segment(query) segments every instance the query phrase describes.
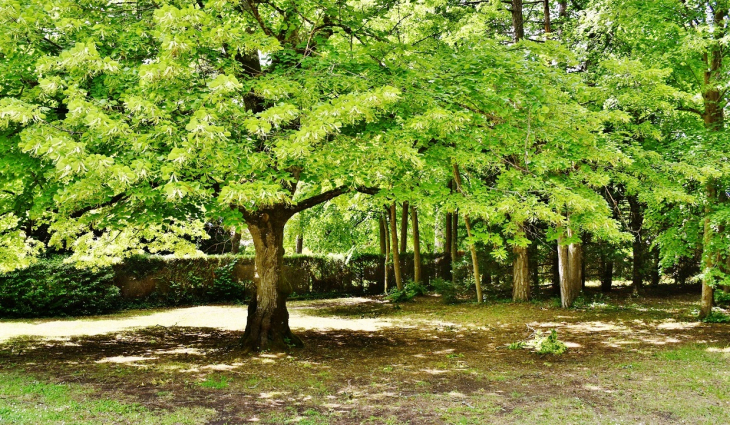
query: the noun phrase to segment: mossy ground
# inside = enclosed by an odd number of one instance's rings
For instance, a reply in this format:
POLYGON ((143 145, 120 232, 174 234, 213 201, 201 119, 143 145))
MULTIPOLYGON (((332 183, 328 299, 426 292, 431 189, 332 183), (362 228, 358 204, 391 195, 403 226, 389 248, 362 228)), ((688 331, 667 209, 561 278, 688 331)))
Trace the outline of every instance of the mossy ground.
MULTIPOLYGON (((291 302, 292 324, 307 346, 287 353, 263 353, 251 356, 242 355, 235 344, 242 334, 228 306, 215 310, 186 310, 185 326, 144 326, 143 318, 159 319, 164 312, 141 313, 134 329, 113 328, 110 333, 50 339, 39 336, 15 337, 0 344, 0 423, 167 423, 216 424, 235 423, 364 424, 637 423, 730 423, 730 324, 702 324, 693 319, 698 294, 665 291, 636 298, 621 289, 609 296, 590 293, 572 310, 560 310, 553 300, 516 304, 497 300, 481 306, 469 303, 443 305, 437 297, 426 296, 397 306, 375 298, 291 302), (525 350, 507 350, 506 345, 529 336, 528 326, 535 329, 556 329, 569 348, 562 356, 541 355, 525 350), (208 326, 217 310, 220 327, 208 326), (198 327, 192 315, 205 311, 198 327)), ((130 320, 134 313, 106 317, 103 323, 130 320)), ((19 321, 3 321, 0 328, 18 325, 19 321)))

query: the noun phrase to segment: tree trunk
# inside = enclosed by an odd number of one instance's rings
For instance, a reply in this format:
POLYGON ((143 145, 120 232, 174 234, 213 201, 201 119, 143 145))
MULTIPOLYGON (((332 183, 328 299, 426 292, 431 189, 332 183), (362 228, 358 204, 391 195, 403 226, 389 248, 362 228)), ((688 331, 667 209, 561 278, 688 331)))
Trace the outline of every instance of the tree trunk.
POLYGON ((409 209, 409 204, 407 200, 402 203, 402 210, 400 226, 400 253, 405 254, 407 250, 407 237, 409 209))
MULTIPOLYGON (((481 280, 478 261, 478 257, 475 243, 471 243, 470 246, 471 255, 473 264, 473 268, 475 283, 477 299, 477 303, 483 302, 483 294, 481 284, 481 280)), ((471 238, 472 234, 471 224, 468 215, 464 215, 464 219, 468 237, 471 238)))
POLYGON ((444 246, 443 237, 444 237, 442 228, 440 225, 440 219, 439 221, 440 213, 437 207, 434 210, 434 248, 433 252, 434 254, 438 253, 443 252, 444 246))
POLYGON ((296 241, 295 252, 297 254, 302 254, 303 250, 303 236, 302 234, 298 234, 296 237, 296 241))
POLYGON ((450 251, 452 256, 452 260, 455 264, 458 258, 458 220, 459 214, 457 209, 452 215, 452 230, 451 247, 450 251))
POLYGON ((632 245, 633 255, 632 278, 632 290, 634 294, 638 293, 642 285, 644 276, 643 275, 644 254, 643 239, 643 214, 641 206, 636 195, 632 195, 627 197, 630 207, 630 224, 634 239, 632 245))
POLYGON ((301 345, 301 340, 291 332, 288 322, 289 315, 286 306, 286 299, 292 290, 290 284, 285 281, 283 276, 284 238, 284 227, 289 217, 274 210, 264 211, 246 217, 247 224, 252 237, 255 249, 255 264, 258 277, 255 283, 255 295, 249 304, 247 322, 242 342, 245 349, 257 351, 262 350, 284 350, 293 345, 301 345))
POLYGON ((561 18, 567 18, 567 0, 559 0, 558 3, 558 16, 561 18))
POLYGON ((714 283, 710 273, 715 266, 715 253, 710 249, 714 235, 714 231, 711 224, 710 216, 712 212, 717 194, 714 180, 710 179, 706 184, 705 190, 707 194, 707 198, 705 206, 705 211, 703 242, 703 276, 701 300, 699 320, 705 319, 711 313, 714 302, 714 283))
POLYGON ((380 253, 382 255, 386 255, 387 251, 387 237, 385 219, 381 214, 379 220, 379 231, 380 253))
MULTIPOLYGON (((390 281, 390 273, 391 263, 389 262, 391 249, 391 240, 388 233, 386 240, 386 247, 384 259, 384 291, 387 295, 389 289, 390 281)), ((384 215, 380 217, 382 218, 385 229, 389 231, 389 220, 384 213, 384 215)), ((389 215, 389 210, 387 206, 386 209, 387 215, 389 215)))
POLYGON ((651 274, 651 286, 659 286, 661 276, 660 271, 660 262, 659 253, 660 255, 659 249, 655 247, 652 251, 652 255, 653 259, 651 274))
MULTIPOLYGON (((722 62, 723 50, 719 41, 725 36, 725 26, 723 22, 728 11, 727 6, 715 8, 713 16, 714 20, 714 37, 716 41, 709 55, 705 54, 703 58, 707 66, 704 75, 704 84, 706 88, 703 92, 703 99, 704 109, 703 118, 706 128, 710 131, 715 132, 724 130, 724 112, 721 93, 722 75, 722 62)), ((716 259, 717 254, 711 250, 714 233, 709 216, 713 212, 717 199, 717 191, 714 179, 709 179, 705 186, 706 196, 703 242, 703 280, 699 319, 704 319, 711 313, 714 302, 714 284, 710 271, 717 266, 716 259)))
POLYGON ((240 244, 242 236, 240 231, 237 228, 231 240, 231 254, 235 255, 239 253, 240 249, 240 244))
POLYGON ((560 294, 560 278, 559 253, 559 247, 557 242, 551 253, 551 270, 552 274, 551 278, 553 294, 557 295, 560 294))
MULTIPOLYGON (((565 245, 565 238, 561 235, 558 240, 558 252, 560 279, 561 299, 561 304, 563 308, 569 308, 574 302, 581 290, 582 270, 582 248, 580 243, 572 243, 565 245)), ((569 238, 572 237, 572 232, 569 228, 564 235, 569 238)))
POLYGON ((413 206, 411 206, 411 217, 413 237, 414 266, 414 283, 422 283, 422 262, 420 248, 420 238, 417 209, 413 206))
POLYGON ((601 291, 606 293, 611 291, 612 285, 613 276, 614 262, 612 258, 610 258, 603 252, 601 256, 601 291))
POLYGON ((448 211, 445 215, 445 240, 443 252, 449 259, 451 255, 452 237, 452 214, 448 211))
POLYGON ((391 240, 391 249, 396 286, 399 291, 403 289, 399 252, 398 248, 397 215, 396 205, 395 201, 390 207, 390 218, 391 240))
POLYGON ((543 10, 544 14, 544 27, 545 33, 546 35, 550 33, 551 33, 551 29, 550 10, 549 0, 543 0, 544 6, 543 10))
POLYGON ((524 38, 524 30, 523 7, 523 0, 512 0, 510 13, 511 12, 514 35, 514 41, 518 42, 524 38))
MULTIPOLYGON (((528 248, 515 245, 513 248, 513 252, 515 256, 513 263, 513 301, 517 302, 529 300, 530 296, 529 263, 528 248)), ((524 234, 524 223, 519 223, 517 233, 520 234, 524 234)))

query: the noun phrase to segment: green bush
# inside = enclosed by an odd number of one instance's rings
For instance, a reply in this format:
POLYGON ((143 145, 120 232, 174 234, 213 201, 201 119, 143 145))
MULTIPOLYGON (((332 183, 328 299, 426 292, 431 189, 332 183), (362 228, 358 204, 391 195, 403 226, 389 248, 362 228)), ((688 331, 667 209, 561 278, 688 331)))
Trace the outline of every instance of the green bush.
POLYGON ((440 278, 435 278, 431 283, 436 293, 440 294, 442 302, 446 304, 455 304, 458 300, 458 296, 460 292, 460 288, 455 285, 452 281, 448 281, 440 278))
POLYGON ((28 268, 0 275, 0 317, 37 317, 90 315, 106 313, 118 309, 121 303, 120 291, 113 283, 114 275, 111 268, 91 269, 79 269, 70 264, 64 264, 61 256, 42 260, 28 268))
POLYGON ((549 333, 545 333, 539 330, 535 331, 531 337, 525 341, 519 341, 509 344, 507 348, 512 350, 523 349, 530 349, 539 354, 550 354, 559 355, 565 353, 567 350, 567 345, 558 339, 556 329, 551 329, 549 333))
POLYGON ((708 323, 730 323, 730 316, 722 312, 717 310, 712 310, 709 315, 702 320, 703 322, 708 323))
POLYGON ((424 295, 427 291, 426 286, 420 283, 408 282, 402 290, 395 288, 392 289, 389 294, 386 298, 393 302, 403 302, 412 300, 415 297, 419 295, 424 295))

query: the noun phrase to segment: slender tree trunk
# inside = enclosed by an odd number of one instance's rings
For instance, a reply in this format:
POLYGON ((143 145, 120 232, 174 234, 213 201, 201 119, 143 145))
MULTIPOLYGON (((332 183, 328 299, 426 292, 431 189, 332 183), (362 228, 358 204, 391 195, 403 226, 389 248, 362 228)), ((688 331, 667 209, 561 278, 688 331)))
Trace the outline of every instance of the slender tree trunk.
POLYGON ((546 35, 552 32, 551 30, 550 9, 549 0, 545 0, 543 1, 544 23, 544 30, 546 35))
POLYGON ((552 276, 551 274, 552 290, 555 295, 560 294, 560 277, 559 250, 559 246, 557 242, 554 248, 551 253, 551 268, 552 276))
POLYGON ((511 12, 514 35, 514 41, 518 42, 524 38, 524 30, 523 7, 523 0, 512 0, 510 13, 511 12))
POLYGON ((613 259, 608 257, 605 252, 602 252, 601 257, 601 292, 610 292, 612 287, 613 273, 614 263, 613 259))
POLYGON ((452 215, 452 230, 451 247, 450 251, 452 256, 452 260, 455 264, 458 258, 458 237, 459 239, 458 230, 458 222, 459 214, 457 209, 452 215))
POLYGON ((236 230, 231 240, 231 253, 235 255, 239 253, 240 249, 240 246, 242 235, 238 228, 236 230))
POLYGON ((446 256, 450 258, 451 254, 452 240, 453 235, 452 234, 452 215, 449 211, 445 215, 445 238, 444 249, 443 251, 446 256))
POLYGON ((536 238, 532 238, 530 246, 528 248, 528 258, 530 273, 532 284, 531 297, 539 296, 540 290, 540 286, 539 255, 538 242, 536 238))
MULTIPOLYGON (((528 248, 515 245, 513 248, 513 252, 515 256, 513 264, 513 301, 517 302, 524 301, 528 301, 530 297, 529 262, 528 248)), ((518 230, 517 231, 518 234, 524 234, 525 231, 523 222, 517 225, 518 230)))
POLYGON ((437 206, 434 210, 434 248, 433 252, 434 254, 438 253, 443 252, 444 247, 444 243, 443 238, 444 238, 443 229, 440 224, 440 212, 437 206))
MULTIPOLYGON (((475 243, 471 243, 470 248, 473 265, 474 278, 477 296, 477 302, 479 303, 483 302, 483 295, 481 285, 481 279, 479 270, 478 257, 475 243)), ((457 190, 464 196, 466 196, 462 186, 462 181, 458 165, 453 163, 453 172, 457 190)), ((464 218, 465 226, 467 231, 467 235, 470 239, 472 236, 472 232, 471 223, 468 215, 465 213, 464 218)), ((457 223, 455 218, 454 223, 454 229, 457 229, 457 223)), ((455 248, 451 250, 455 253, 455 248)), ((456 232, 453 233, 456 237, 456 232)))
POLYGON ((379 231, 380 253, 382 255, 386 255, 387 251, 387 238, 385 218, 380 214, 379 221, 379 231))
POLYGON ((295 252, 297 254, 302 254, 303 250, 303 236, 302 234, 298 234, 296 237, 296 241, 295 252))
POLYGON ((661 278, 660 270, 660 266, 659 249, 655 247, 652 251, 653 262, 652 266, 651 275, 651 282, 652 286, 658 286, 660 282, 660 276, 661 278))
POLYGON ((397 214, 396 203, 394 202, 390 207, 390 218, 391 240, 391 249, 396 286, 399 291, 403 289, 400 260, 398 245, 397 214))
POLYGON ((705 212, 703 242, 703 272, 705 277, 703 278, 700 311, 699 316, 700 320, 704 319, 711 313, 714 302, 714 286, 710 273, 715 266, 715 253, 710 249, 714 235, 714 231, 712 227, 710 217, 717 197, 717 193, 714 180, 710 179, 706 184, 705 190, 707 195, 707 199, 705 205, 705 212))
POLYGON ((417 209, 413 206, 411 206, 411 217, 413 237, 414 266, 414 283, 422 283, 422 262, 420 248, 420 238, 417 209))
POLYGON ((407 200, 402 203, 402 210, 400 226, 400 253, 405 254, 407 250, 408 223, 409 209, 409 204, 407 200))
POLYGON ((258 277, 255 284, 255 295, 249 304, 246 329, 242 341, 244 348, 250 350, 285 350, 291 345, 301 345, 301 340, 291 332, 288 322, 289 315, 286 306, 286 299, 292 290, 290 285, 283 279, 284 235, 284 228, 289 216, 273 210, 259 212, 254 215, 248 215, 246 219, 253 241, 256 253, 255 264, 258 277))
MULTIPOLYGON (((390 272, 391 264, 389 260, 390 259, 391 245, 391 239, 388 233, 388 237, 386 237, 386 247, 384 259, 384 292, 387 294, 390 286, 393 282, 390 282, 390 272)), ((382 216, 381 216, 385 228, 389 230, 389 218, 385 216, 387 215, 388 217, 390 212, 388 207, 385 207, 386 213, 382 216)))
POLYGON ((567 0, 559 0, 558 3, 558 16, 561 18, 567 18, 567 0))
POLYGON ((636 195, 632 195, 627 197, 630 207, 631 214, 630 219, 630 224, 634 239, 632 244, 633 254, 632 281, 632 289, 634 294, 638 294, 643 282, 644 246, 643 239, 643 214, 641 206, 636 195))
MULTIPOLYGON (((728 11, 727 5, 723 7, 717 7, 713 10, 714 26, 714 37, 716 41, 709 55, 705 54, 703 58, 707 66, 704 75, 704 84, 706 88, 703 93, 704 112, 703 117, 705 126, 709 131, 716 132, 724 130, 724 109, 722 103, 721 87, 723 70, 722 65, 723 50, 720 41, 725 35, 725 26, 723 22, 728 11)), ((702 291, 699 318, 704 319, 711 313, 714 302, 714 290, 713 281, 710 271, 718 266, 715 259, 718 253, 713 252, 711 248, 714 231, 711 224, 710 215, 713 211, 718 198, 715 179, 709 179, 705 186, 706 196, 703 242, 703 276, 702 291)))

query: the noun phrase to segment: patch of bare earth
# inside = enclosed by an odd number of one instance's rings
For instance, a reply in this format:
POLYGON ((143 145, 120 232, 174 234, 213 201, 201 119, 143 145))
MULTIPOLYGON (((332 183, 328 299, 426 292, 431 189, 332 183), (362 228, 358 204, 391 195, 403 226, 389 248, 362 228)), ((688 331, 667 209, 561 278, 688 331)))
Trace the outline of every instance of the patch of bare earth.
MULTIPOLYGON (((727 383, 730 361, 724 347, 730 346, 729 326, 704 324, 686 320, 692 295, 670 298, 614 298, 609 306, 592 305, 581 310, 559 310, 546 303, 442 306, 437 298, 427 297, 395 307, 378 299, 354 299, 291 303, 292 323, 307 346, 287 353, 263 353, 252 356, 242 355, 236 344, 246 319, 244 307, 204 307, 163 311, 151 315, 93 320, 93 332, 84 333, 77 326, 75 336, 64 337, 56 332, 39 337, 10 340, 0 347, 0 370, 23 370, 54 382, 72 381, 93 387, 106 397, 122 397, 159 410, 198 406, 217 410, 217 417, 210 423, 285 422, 348 424, 371 423, 551 423, 553 413, 561 413, 564 423, 680 423, 693 413, 677 410, 669 403, 652 404, 651 397, 674 396, 660 384, 665 372, 678 365, 656 355, 664 351, 698 344, 717 351, 719 360, 707 366, 718 370, 718 384, 727 383), (533 329, 554 329, 570 348, 563 356, 540 355, 524 350, 507 350, 507 344, 527 337, 533 329)), ((702 412, 714 412, 713 406, 730 410, 730 394, 682 394, 702 412)), ((17 322, 0 322, 0 334, 11 334, 5 327, 17 322)))

